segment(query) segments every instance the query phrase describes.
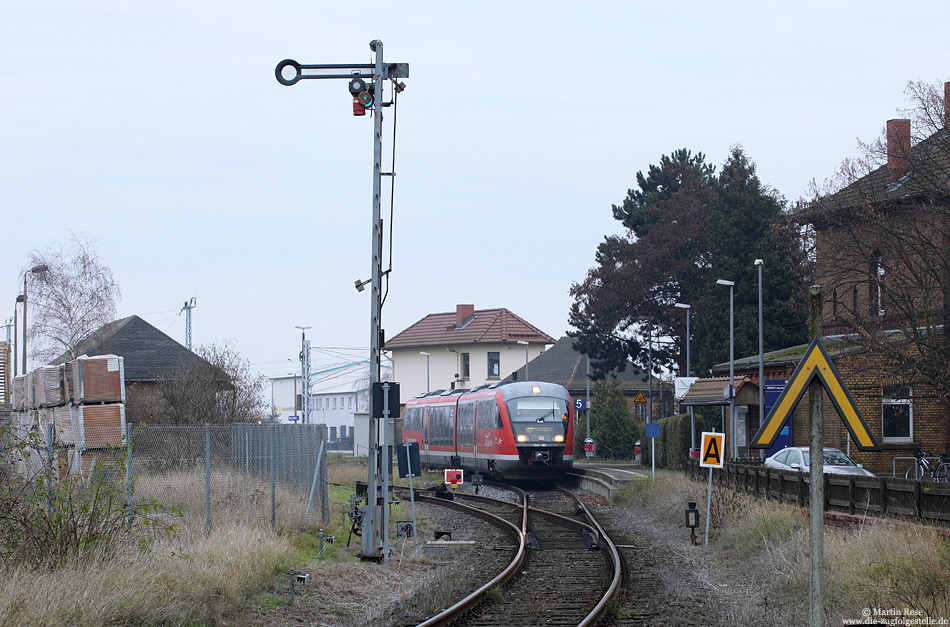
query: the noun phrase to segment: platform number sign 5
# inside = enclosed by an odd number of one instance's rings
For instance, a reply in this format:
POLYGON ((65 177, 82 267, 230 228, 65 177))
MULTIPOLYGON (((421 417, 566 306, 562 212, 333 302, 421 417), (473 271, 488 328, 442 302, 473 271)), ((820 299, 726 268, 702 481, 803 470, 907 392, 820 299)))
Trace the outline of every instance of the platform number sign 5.
POLYGON ((579 398, 574 400, 574 411, 587 411, 587 400, 579 398))

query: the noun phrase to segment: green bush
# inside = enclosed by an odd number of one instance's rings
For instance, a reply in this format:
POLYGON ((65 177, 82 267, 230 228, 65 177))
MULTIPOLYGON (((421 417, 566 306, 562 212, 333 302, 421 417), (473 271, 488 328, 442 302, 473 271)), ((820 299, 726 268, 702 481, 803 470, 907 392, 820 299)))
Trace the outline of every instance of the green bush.
MULTIPOLYGON (((659 420, 661 431, 661 436, 656 443, 656 467, 677 470, 682 470, 689 455, 690 443, 690 419, 688 414, 679 414, 659 420)), ((643 458, 646 464, 650 464, 650 442, 645 440, 642 448, 644 453, 643 458)))
POLYGON ((4 564, 30 567, 57 568, 71 561, 97 560, 112 555, 122 546, 144 547, 155 531, 173 533, 173 528, 151 516, 153 503, 140 503, 128 506, 128 487, 125 481, 125 449, 114 449, 104 452, 86 477, 71 474, 62 476, 52 464, 47 463, 41 472, 31 475, 22 475, 14 471, 16 458, 47 452, 35 436, 26 442, 15 441, 8 430, 0 430, 0 440, 6 444, 0 463, 0 559, 4 564))

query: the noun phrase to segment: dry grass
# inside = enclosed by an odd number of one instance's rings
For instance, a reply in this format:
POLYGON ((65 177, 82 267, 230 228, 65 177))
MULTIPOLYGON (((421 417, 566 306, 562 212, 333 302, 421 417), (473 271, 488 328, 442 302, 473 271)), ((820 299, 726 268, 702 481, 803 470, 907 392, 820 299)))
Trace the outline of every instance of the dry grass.
MULTIPOLYGON (((174 525, 176 533, 153 541, 146 550, 126 546, 112 559, 84 565, 70 563, 49 572, 10 567, 0 574, 0 625, 23 626, 146 624, 152 625, 225 624, 249 602, 274 586, 289 568, 309 568, 320 587, 340 593, 331 597, 341 601, 328 607, 331 614, 351 610, 362 596, 353 594, 373 577, 383 576, 378 569, 353 563, 344 546, 337 542, 318 563, 315 513, 312 509, 311 528, 302 528, 306 498, 277 485, 276 498, 278 529, 270 529, 270 481, 239 472, 213 471, 211 477, 212 511, 212 534, 206 536, 206 489, 204 469, 136 477, 135 500, 156 500, 161 519, 174 525)), ((425 567, 427 558, 407 552, 385 574, 393 579, 393 596, 413 585, 408 571, 425 567)), ((330 460, 331 481, 353 485, 356 480, 366 480, 366 460, 330 460)), ((331 517, 337 520, 343 503, 339 500, 330 506, 331 517)))
POLYGON ((181 624, 185 616, 193 623, 217 625, 241 603, 248 594, 270 583, 275 574, 292 562, 293 553, 287 538, 279 536, 262 527, 231 526, 207 536, 186 531, 174 539, 158 541, 149 553, 130 552, 107 562, 81 566, 65 566, 56 570, 39 572, 16 569, 6 571, 0 579, 0 624, 12 626, 32 626, 138 624, 181 624))
MULTIPOLYGON (((798 625, 807 620, 809 555, 808 509, 714 488, 709 549, 691 554, 698 568, 708 568, 712 578, 726 581, 736 595, 733 614, 722 619, 733 624, 765 621, 770 625, 798 625)), ((825 528, 824 543, 825 573, 824 580, 826 621, 830 624, 849 618, 860 618, 862 608, 900 609, 911 608, 933 618, 950 618, 950 541, 923 528, 883 522, 869 524, 853 529, 825 528)), ((665 474, 654 480, 631 482, 622 497, 626 507, 636 508, 661 525, 683 526, 685 503, 694 500, 705 519, 706 485, 675 474, 665 474)))

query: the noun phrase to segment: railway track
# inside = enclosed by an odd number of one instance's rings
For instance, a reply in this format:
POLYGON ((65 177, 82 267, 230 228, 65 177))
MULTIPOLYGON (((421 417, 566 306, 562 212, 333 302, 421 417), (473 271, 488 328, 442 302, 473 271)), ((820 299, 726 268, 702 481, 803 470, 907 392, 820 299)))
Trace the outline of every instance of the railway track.
POLYGON ((517 494, 516 502, 464 494, 455 502, 421 496, 423 500, 455 509, 490 522, 507 533, 514 543, 511 561, 505 568, 468 596, 418 626, 423 627, 452 624, 476 627, 507 624, 528 627, 536 625, 591 625, 600 617, 619 588, 621 579, 621 562, 616 548, 592 515, 576 496, 566 490, 525 492, 506 486, 517 494))

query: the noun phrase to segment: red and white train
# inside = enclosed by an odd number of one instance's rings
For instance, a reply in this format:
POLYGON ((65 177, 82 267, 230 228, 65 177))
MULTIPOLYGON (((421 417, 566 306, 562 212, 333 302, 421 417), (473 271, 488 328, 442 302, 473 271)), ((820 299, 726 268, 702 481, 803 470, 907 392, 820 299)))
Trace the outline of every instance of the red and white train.
POLYGON ((406 443, 418 442, 421 462, 433 467, 458 467, 487 474, 500 479, 553 481, 566 473, 573 465, 573 419, 571 398, 563 386, 546 382, 512 381, 480 386, 470 390, 458 389, 421 395, 407 402, 403 414, 402 440, 406 443))

